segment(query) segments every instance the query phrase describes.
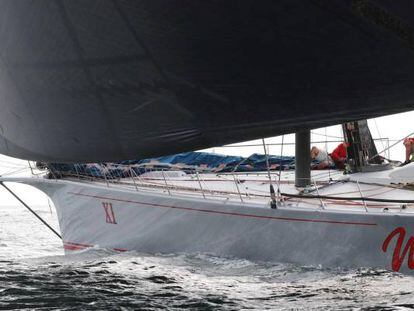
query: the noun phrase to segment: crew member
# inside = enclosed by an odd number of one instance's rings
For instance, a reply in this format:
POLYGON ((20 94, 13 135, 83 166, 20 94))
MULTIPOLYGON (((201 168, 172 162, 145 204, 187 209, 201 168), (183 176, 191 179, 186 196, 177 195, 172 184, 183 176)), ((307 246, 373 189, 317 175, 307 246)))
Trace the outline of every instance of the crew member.
POLYGON ((316 169, 319 170, 329 168, 332 163, 333 163, 331 158, 327 152, 326 150, 313 146, 311 150, 311 159, 319 163, 313 166, 312 165, 312 169, 316 169))
POLYGON ((401 165, 405 165, 411 162, 411 158, 410 160, 411 155, 414 155, 414 138, 405 138, 403 142, 404 145, 406 150, 405 157, 405 162, 401 165))
POLYGON ((340 144, 334 149, 330 155, 330 156, 334 163, 337 169, 343 170, 345 168, 345 164, 347 157, 347 148, 349 145, 348 143, 344 142, 340 144))

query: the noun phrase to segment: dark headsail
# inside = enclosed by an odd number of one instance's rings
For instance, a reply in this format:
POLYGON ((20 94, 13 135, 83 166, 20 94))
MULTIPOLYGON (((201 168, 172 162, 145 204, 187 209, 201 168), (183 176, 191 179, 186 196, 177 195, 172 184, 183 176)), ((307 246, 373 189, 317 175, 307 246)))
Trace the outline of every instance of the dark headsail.
POLYGON ((151 157, 273 135, 414 109, 414 6, 412 1, 324 0, 244 1, 166 0, 55 0, 31 1, 1 0, 0 8, 0 153, 27 159, 50 161, 101 161, 151 157))

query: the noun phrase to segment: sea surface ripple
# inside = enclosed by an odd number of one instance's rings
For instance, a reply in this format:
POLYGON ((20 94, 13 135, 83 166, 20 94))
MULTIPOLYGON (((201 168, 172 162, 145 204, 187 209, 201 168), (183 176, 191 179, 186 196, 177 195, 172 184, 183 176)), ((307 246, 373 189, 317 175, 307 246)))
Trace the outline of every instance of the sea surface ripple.
MULTIPOLYGON (((100 249, 90 249, 64 257, 61 242, 22 207, 18 206, 0 207, 0 309, 75 310, 184 310, 344 310, 414 310, 414 277, 378 270, 364 268, 350 270, 321 268, 223 258, 207 254, 145 254, 137 252, 117 253, 100 249)), ((57 222, 54 210, 47 207, 37 207, 37 212, 57 229, 57 222)))

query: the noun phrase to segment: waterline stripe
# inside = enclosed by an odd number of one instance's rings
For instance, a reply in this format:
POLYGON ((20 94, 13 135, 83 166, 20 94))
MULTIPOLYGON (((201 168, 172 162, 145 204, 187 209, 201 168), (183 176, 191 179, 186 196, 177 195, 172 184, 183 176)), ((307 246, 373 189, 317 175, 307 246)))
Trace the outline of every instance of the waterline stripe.
MULTIPOLYGON (((88 248, 94 247, 96 245, 89 244, 77 243, 64 241, 63 244, 63 248, 67 250, 82 250, 88 248)), ((112 248, 110 249, 116 251, 120 252, 124 252, 128 251, 127 249, 119 248, 112 248)), ((105 248, 104 246, 103 248, 105 248)))

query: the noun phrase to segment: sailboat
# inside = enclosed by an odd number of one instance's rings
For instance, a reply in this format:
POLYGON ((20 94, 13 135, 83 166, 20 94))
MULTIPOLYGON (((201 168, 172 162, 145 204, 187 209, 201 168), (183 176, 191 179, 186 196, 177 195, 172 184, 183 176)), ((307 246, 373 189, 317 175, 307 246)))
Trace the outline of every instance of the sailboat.
POLYGON ((412 7, 408 2, 388 3, 381 1, 230 1, 223 3, 201 1, 58 1, 26 2, 4 0, 0 4, 0 152, 15 157, 49 163, 103 162, 152 157, 288 133, 296 132, 296 162, 295 183, 285 174, 230 174, 226 176, 157 172, 114 183, 107 180, 91 181, 75 176, 71 178, 1 178, 2 182, 20 182, 39 188, 50 196, 56 207, 65 250, 72 251, 97 246, 120 251, 137 250, 145 252, 208 252, 223 256, 333 267, 369 266, 410 273, 414 270, 412 192, 413 165, 390 169, 384 163, 375 163, 376 155, 369 154, 355 135, 363 138, 355 122, 351 162, 354 174, 339 177, 320 187, 317 176, 309 176, 309 129, 410 110, 414 108, 414 58, 412 54, 412 7))

